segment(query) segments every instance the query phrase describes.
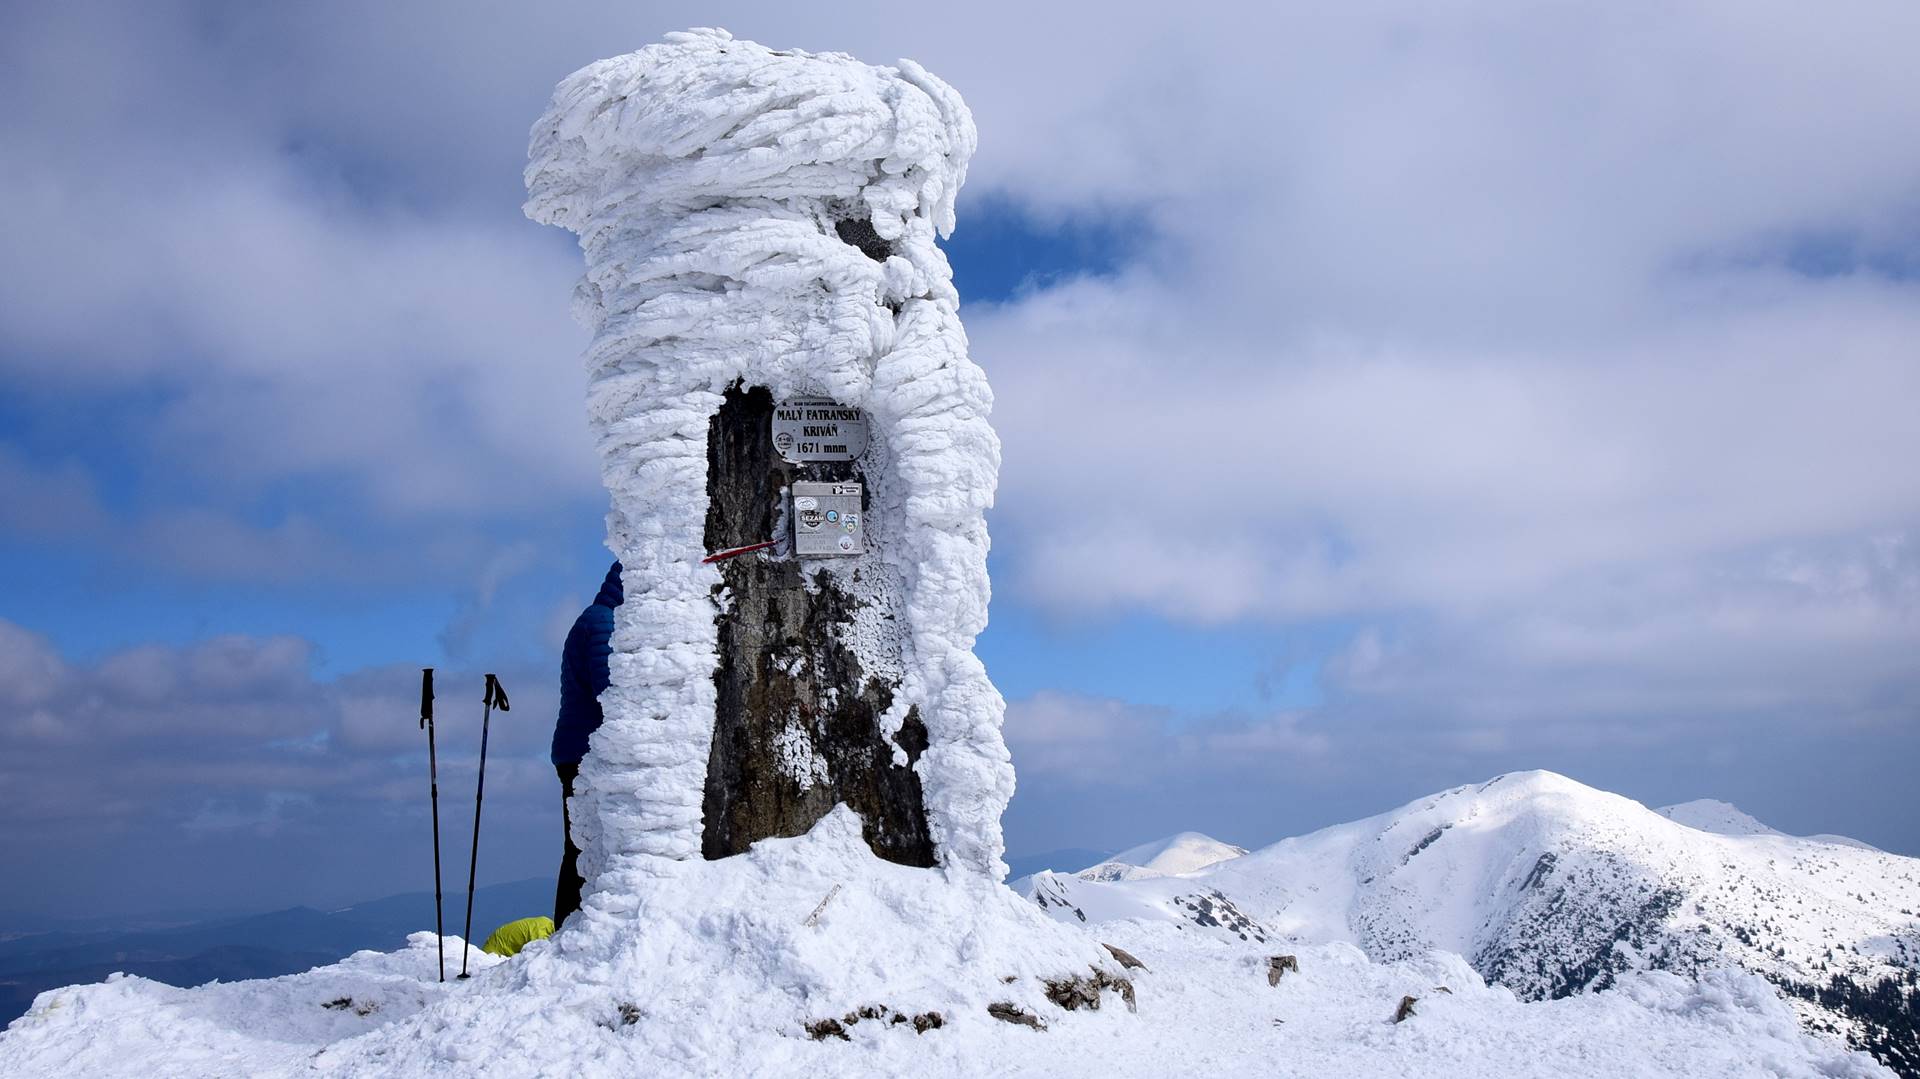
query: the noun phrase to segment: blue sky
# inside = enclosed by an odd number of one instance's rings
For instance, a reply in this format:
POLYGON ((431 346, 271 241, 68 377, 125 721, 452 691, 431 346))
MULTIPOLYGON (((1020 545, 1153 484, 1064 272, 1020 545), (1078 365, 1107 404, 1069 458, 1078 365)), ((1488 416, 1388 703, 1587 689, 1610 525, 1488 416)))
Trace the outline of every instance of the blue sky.
POLYGON ((568 294, 580 264, 568 237, 520 215, 525 132, 565 73, 683 26, 717 23, 768 44, 920 59, 974 107, 982 141, 949 245, 975 356, 994 382, 1005 461, 994 527, 992 623, 978 648, 1005 695, 1020 788, 1006 822, 1011 851, 1120 846, 1189 827, 1249 845, 1383 810, 1443 787, 1540 766, 1653 803, 1722 796, 1786 831, 1843 833, 1920 854, 1920 812, 1906 770, 1920 748, 1920 441, 1920 144, 1920 80, 1899 48, 1920 15, 1897 3, 1838 13, 1709 3, 1552 10, 1271 9, 1220 23, 1116 4, 916 11, 659 4, 249 6, 183 2, 86 9, 27 2, 0 16, 0 684, 0 860, 14 868, 0 910, 32 915, 338 902, 421 886, 426 855, 421 752, 409 695, 420 665, 441 667, 449 789, 470 777, 481 671, 499 671, 518 707, 495 734, 484 880, 549 873, 557 845, 557 790, 544 758, 559 640, 607 562, 568 294), (1114 443, 1125 429, 1168 432, 1155 446, 1114 443))

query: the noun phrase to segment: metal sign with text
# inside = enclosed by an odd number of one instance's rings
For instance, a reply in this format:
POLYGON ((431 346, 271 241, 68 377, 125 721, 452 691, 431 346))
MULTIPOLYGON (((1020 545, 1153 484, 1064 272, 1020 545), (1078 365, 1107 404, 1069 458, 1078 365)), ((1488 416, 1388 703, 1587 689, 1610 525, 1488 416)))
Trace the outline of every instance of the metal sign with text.
POLYGON ((772 433, 774 449, 784 461, 795 464, 855 460, 865 452, 868 440, 868 419, 861 409, 841 405, 827 398, 796 398, 777 403, 773 412, 772 433))

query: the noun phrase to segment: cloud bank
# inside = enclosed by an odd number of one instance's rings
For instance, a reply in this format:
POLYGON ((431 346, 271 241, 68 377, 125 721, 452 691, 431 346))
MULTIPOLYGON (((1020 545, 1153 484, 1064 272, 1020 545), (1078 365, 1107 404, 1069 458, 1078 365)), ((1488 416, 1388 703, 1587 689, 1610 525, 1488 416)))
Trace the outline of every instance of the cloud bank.
MULTIPOLYGON (((518 213, 525 128, 568 70, 685 25, 717 22, 769 44, 915 57, 965 93, 983 134, 961 215, 1014 212, 1042 240, 1054 226, 1126 231, 1123 263, 1094 275, 1043 275, 1010 295, 965 295, 973 353, 994 380, 1005 465, 994 526, 998 605, 1061 629, 1141 619, 1162 637, 1194 627, 1308 641, 1316 701, 1284 712, 1163 710, 1098 694, 1041 693, 1016 704, 1007 728, 1024 777, 1009 833, 1036 846, 1139 839, 1139 834, 1039 838, 1067 806, 1100 803, 1104 820, 1166 831, 1228 806, 1290 828, 1506 767, 1553 765, 1633 792, 1771 798, 1788 814, 1817 808, 1788 794, 1813 759, 1911 745, 1920 726, 1920 423, 1920 72, 1907 58, 1920 10, 1890 1, 1846 8, 1698 2, 1571 7, 1345 5, 1337 12, 1241 9, 1228 18, 1160 5, 897 7, 570 3, 480 14, 463 5, 340 4, 296 10, 126 4, 110 19, 66 5, 16 6, 0 17, 0 133, 10 150, 0 195, 0 539, 27 551, 81 550, 119 576, 351 588, 404 580, 478 581, 443 603, 448 651, 471 650, 477 624, 517 617, 538 637, 570 617, 582 567, 553 553, 557 531, 592 531, 600 497, 581 419, 580 333, 565 317, 577 257, 518 213), (540 582, 537 610, 493 595, 511 577, 540 582), (1271 774, 1310 762, 1327 781, 1276 785, 1271 774)), ((180 809, 204 833, 236 819, 298 820, 303 802, 386 788, 376 746, 353 742, 355 678, 405 694, 401 670, 314 679, 304 639, 142 649, 115 644, 96 670, 15 625, 7 653, 41 703, 18 702, 8 738, 55 772, 60 734, 24 717, 58 715, 140 745, 137 686, 166 684, 164 723, 256 747, 178 784, 214 791, 289 767, 281 798, 180 809), (287 763, 317 730, 351 766, 322 780, 287 763)), ((1849 830, 1913 814, 1878 793, 1841 791, 1842 820, 1771 821, 1793 831, 1849 830)), ((12 812, 69 812, 55 778, 19 771, 12 812)), ((106 758, 95 799, 151 781, 131 755, 106 758)), ((1920 850, 1920 834, 1888 827, 1874 842, 1920 850)))

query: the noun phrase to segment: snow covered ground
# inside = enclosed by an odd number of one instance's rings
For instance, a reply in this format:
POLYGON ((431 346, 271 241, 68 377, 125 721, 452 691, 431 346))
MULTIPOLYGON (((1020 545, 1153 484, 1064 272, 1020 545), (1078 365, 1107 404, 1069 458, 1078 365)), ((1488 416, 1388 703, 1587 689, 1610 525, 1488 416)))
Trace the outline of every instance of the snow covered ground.
MULTIPOLYGON (((729 983, 706 995, 664 1000, 643 980, 628 986, 538 984, 563 944, 484 969, 470 982, 434 983, 434 943, 427 933, 396 954, 362 953, 340 964, 278 979, 181 991, 132 977, 51 992, 0 1038, 0 1073, 10 1076, 555 1075, 823 1075, 1272 1076, 1886 1076, 1869 1058, 1800 1032, 1792 1014, 1766 983, 1748 973, 1719 971, 1696 981, 1658 972, 1627 975, 1609 992, 1530 1004, 1484 983, 1460 957, 1438 952, 1395 964, 1376 964, 1350 943, 1291 946, 1299 967, 1268 986, 1266 949, 1144 920, 1100 926, 1096 936, 1137 956, 1150 970, 1134 970, 1138 1012, 1112 998, 1100 1011, 1041 1009, 1046 1031, 1000 1022, 979 1009, 954 1012, 935 1030, 871 1019, 848 1027, 848 1039, 813 1040, 791 1016, 779 981, 744 992, 729 983), (1397 1025, 1392 1017, 1405 996, 1417 997, 1412 1016, 1397 1025)), ((901 999, 918 989, 912 969, 900 969, 876 995, 901 999)))
MULTIPOLYGON (((601 897, 560 935, 505 963, 476 955, 474 980, 436 984, 431 934, 390 955, 369 952, 301 975, 182 991, 132 977, 48 992, 0 1037, 0 1075, 124 1075, 970 1075, 1885 1076, 1894 1074, 1833 1038, 1810 1034, 1773 984, 1739 967, 1740 953, 1681 975, 1631 962, 1608 975, 1608 988, 1555 998, 1484 982, 1485 941, 1515 939, 1489 912, 1520 910, 1540 853, 1512 845, 1516 836, 1563 853, 1557 921, 1565 933, 1613 932, 1620 882, 1578 870, 1569 834, 1630 861, 1657 862, 1679 841, 1721 892, 1733 884, 1741 843, 1760 843, 1782 874, 1814 872, 1793 859, 1817 857, 1835 889, 1869 889, 1850 925, 1899 920, 1901 877, 1867 884, 1864 857, 1914 862, 1831 845, 1818 857, 1792 839, 1723 837, 1688 830, 1635 804, 1542 772, 1445 793, 1397 811, 1175 875, 1106 882, 1041 873, 1086 907, 1038 933, 1043 908, 1003 887, 880 862, 867 852, 851 815, 839 810, 802 838, 765 841, 737 859, 689 863, 662 879, 644 904, 601 897), (1138 1010, 1110 989, 1098 1009, 1065 1010, 1048 999, 1046 981, 1067 974, 1098 944, 1116 945, 1146 965, 1128 970, 1138 1010), (1043 1031, 996 1019, 988 1009, 1003 1003, 1046 1024, 1043 1031), (1173 896, 1232 896, 1203 916, 1173 896), (1269 957, 1292 954, 1298 966, 1269 985, 1269 957), (840 1024, 816 1039, 807 1028, 829 1018, 840 1024), (1261 934, 1233 922, 1239 907, 1261 934), (1393 1022, 1404 997, 1414 1014, 1393 1022)), ((1748 882, 1758 923, 1818 917, 1778 879, 1748 882)), ((1698 897, 1686 917, 1707 921, 1717 908, 1698 897)), ((1656 954, 1644 941, 1628 941, 1628 959, 1656 954)))
MULTIPOLYGON (((0 1074, 11 1076, 147 1076, 295 1074, 305 1069, 317 1049, 411 1017, 469 983, 438 983, 439 947, 431 931, 412 934, 406 949, 390 953, 363 951, 337 963, 296 975, 183 989, 142 978, 116 974, 101 983, 48 991, 0 1037, 0 1074)), ((469 970, 484 973, 502 961, 475 948, 467 956, 469 970)), ((445 951, 450 979, 460 971, 462 941, 449 936, 445 951)))

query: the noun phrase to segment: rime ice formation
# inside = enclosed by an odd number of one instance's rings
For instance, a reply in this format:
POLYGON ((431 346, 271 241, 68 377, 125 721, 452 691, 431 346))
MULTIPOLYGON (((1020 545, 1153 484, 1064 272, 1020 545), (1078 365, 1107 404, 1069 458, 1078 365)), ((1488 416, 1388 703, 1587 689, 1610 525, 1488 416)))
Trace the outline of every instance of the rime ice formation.
POLYGON ((996 880, 1004 874, 999 819, 1014 787, 1000 728, 1004 704, 970 649, 985 622, 988 593, 984 515, 996 485, 999 445, 987 421, 992 394, 968 354, 949 268, 934 239, 954 227, 954 201, 976 140, 968 109, 953 90, 911 61, 875 68, 843 55, 776 51, 703 29, 583 69, 562 82, 531 138, 528 215, 577 232, 588 265, 575 297, 576 316, 589 326, 589 411, 611 496, 609 543, 623 561, 628 602, 620 610, 605 721, 582 767, 573 821, 591 891, 619 892, 702 849, 702 796, 715 717, 716 568, 703 565, 709 425, 730 385, 765 386, 778 398, 817 393, 870 413, 873 443, 864 462, 870 500, 867 555, 827 568, 856 589, 881 590, 896 619, 878 633, 847 633, 867 669, 897 667, 900 687, 880 724, 889 735, 917 708, 929 743, 917 762, 931 838, 947 871, 996 880))
MULTIPOLYGON (((576 231, 587 261, 575 312, 595 333, 588 351, 589 411, 612 500, 608 540, 626 568, 604 721, 582 766, 573 819, 589 887, 581 914, 512 975, 538 986, 558 966, 615 991, 639 978, 655 1000, 768 997, 765 1022, 782 1031, 877 1000, 990 1023, 989 1004, 1047 1010, 1047 979, 1121 976, 1104 949, 1054 923, 1002 886, 1000 817, 1013 791, 1013 770, 1000 730, 1005 705, 971 649, 988 611, 986 511, 996 486, 1000 447, 987 419, 992 394, 968 355, 950 270, 934 239, 954 226, 954 203, 976 135, 960 96, 911 61, 875 68, 843 55, 777 51, 701 29, 583 69, 562 82, 531 138, 528 215, 576 231), (724 508, 708 471, 731 477, 725 419, 764 390, 774 398, 823 397, 867 412, 865 555, 803 560, 805 592, 851 596, 847 616, 828 627, 866 675, 885 678, 892 695, 873 725, 893 744, 872 754, 877 768, 905 769, 903 727, 913 716, 921 803, 939 869, 881 861, 855 812, 829 805, 796 836, 764 835, 739 855, 704 861, 703 795, 713 754, 723 626, 742 580, 703 563, 724 508)), ((806 728, 785 711, 762 718, 769 770, 803 794, 832 780, 806 728)), ((783 677, 821 656, 765 655, 783 677)), ((722 564, 792 556, 765 551, 722 564)))

